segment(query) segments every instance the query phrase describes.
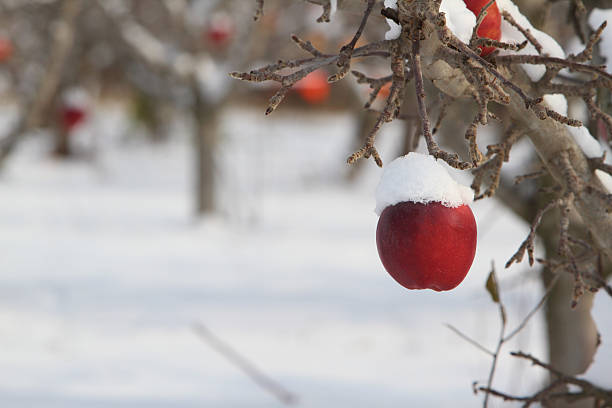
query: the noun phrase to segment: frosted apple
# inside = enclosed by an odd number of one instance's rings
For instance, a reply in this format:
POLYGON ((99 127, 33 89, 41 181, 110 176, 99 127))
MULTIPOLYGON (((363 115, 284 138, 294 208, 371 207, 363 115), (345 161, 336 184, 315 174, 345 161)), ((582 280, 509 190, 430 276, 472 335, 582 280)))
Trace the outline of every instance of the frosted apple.
POLYGON ((377 190, 377 212, 380 216, 377 227, 376 238, 378 253, 385 269, 398 283, 409 289, 432 289, 436 291, 451 290, 461 283, 469 271, 475 255, 477 230, 473 213, 468 205, 473 199, 472 190, 454 181, 443 166, 430 156, 410 152, 408 155, 397 159, 387 166, 377 190))
MULTIPOLYGON (((486 38, 498 41, 501 39, 501 16, 497 5, 495 1, 492 5, 487 8, 487 14, 482 21, 477 31, 477 35, 482 38, 486 38)), ((489 0, 463 0, 469 10, 477 17, 480 12, 485 5, 488 4, 489 0)), ((481 51, 481 56, 486 56, 495 50, 495 47, 480 47, 481 51)))

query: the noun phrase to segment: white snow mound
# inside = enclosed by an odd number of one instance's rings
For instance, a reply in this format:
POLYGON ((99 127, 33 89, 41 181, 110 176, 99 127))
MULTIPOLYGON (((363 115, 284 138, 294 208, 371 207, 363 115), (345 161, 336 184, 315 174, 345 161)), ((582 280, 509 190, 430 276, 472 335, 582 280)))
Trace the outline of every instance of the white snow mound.
MULTIPOLYGON (((466 6, 463 0, 442 0, 440 11, 446 13, 446 22, 449 29, 462 41, 467 43, 470 40, 473 28, 476 23, 476 17, 466 6)), ((401 31, 401 26, 390 19, 386 19, 390 28, 385 34, 385 40, 391 40, 399 38, 401 31)), ((397 0, 384 0, 384 6, 388 8, 398 10, 397 0)))
MULTIPOLYGON (((389 26, 389 30, 385 34, 385 40, 393 40, 398 38, 401 34, 401 26, 390 19, 386 19, 387 23, 389 26)), ((384 7, 389 8, 396 10, 398 9, 397 0, 384 0, 384 7)))
POLYGON ((468 187, 457 183, 450 175, 444 166, 431 156, 412 152, 407 155, 398 158, 386 165, 376 191, 376 207, 375 211, 379 216, 387 206, 394 205, 405 201, 420 203, 439 202, 448 207, 458 207, 462 205, 469 205, 473 200, 473 191, 468 187))
POLYGON ((476 23, 476 17, 466 6, 464 0, 442 0, 440 7, 440 12, 444 12, 446 15, 446 22, 447 26, 459 39, 465 43, 469 43, 473 29, 476 23))
MULTIPOLYGON (((529 30, 542 46, 544 53, 552 57, 565 58, 565 53, 560 45, 549 35, 535 28, 524 15, 521 14, 517 6, 510 0, 495 0, 500 12, 506 11, 513 17, 516 22, 524 28, 529 30)), ((501 41, 511 43, 518 43, 522 42, 526 39, 520 31, 502 18, 501 28, 502 32, 501 41)), ((546 70, 543 65, 520 64, 531 80, 535 82, 542 78, 546 70)), ((532 44, 528 44, 526 47, 519 51, 505 50, 500 50, 500 55, 514 54, 537 55, 537 51, 532 44)))

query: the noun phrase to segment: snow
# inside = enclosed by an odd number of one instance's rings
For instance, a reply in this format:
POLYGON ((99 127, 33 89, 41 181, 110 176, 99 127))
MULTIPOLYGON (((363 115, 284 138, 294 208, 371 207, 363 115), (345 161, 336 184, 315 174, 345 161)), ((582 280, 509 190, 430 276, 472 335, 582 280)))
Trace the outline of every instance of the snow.
POLYGON ((375 211, 379 216, 387 206, 394 205, 401 202, 411 202, 420 203, 439 202, 448 207, 457 207, 461 205, 469 205, 473 200, 473 193, 471 189, 458 183, 451 177, 446 168, 430 155, 411 152, 405 156, 397 158, 385 166, 382 176, 376 191, 376 207, 375 211))
POLYGON ((599 142, 592 136, 587 128, 583 126, 578 127, 566 126, 572 136, 581 149, 588 158, 592 158, 601 157, 603 153, 603 150, 599 142))
POLYGON ((605 389, 612 389, 612 377, 610 374, 610 367, 612 363, 612 324, 601 324, 604 323, 596 318, 605 316, 610 322, 610 312, 612 309, 612 298, 601 289, 595 296, 592 312, 596 322, 602 343, 598 348, 593 362, 586 373, 582 377, 605 389))
MULTIPOLYGON (((440 11, 446 13, 446 23, 448 28, 463 42, 469 42, 474 27, 476 23, 476 18, 472 12, 467 9, 463 0, 443 0, 440 7, 440 11)), ((386 19, 390 28, 385 34, 385 40, 391 40, 399 38, 401 31, 401 26, 390 19, 386 19)), ((384 0, 385 7, 397 10, 397 0, 384 0)))
POLYGON ((446 13, 446 22, 447 26, 459 39, 465 43, 469 43, 476 21, 476 17, 466 6, 463 0, 443 0, 440 7, 440 11, 446 13))
POLYGON ((593 30, 597 29, 604 21, 608 21, 608 25, 602 34, 599 45, 600 52, 605 59, 606 57, 607 67, 607 72, 612 72, 612 31, 611 27, 612 21, 612 9, 604 9, 594 8, 589 16, 588 21, 589 24, 593 30))
MULTIPOLYGON (((197 60, 195 67, 195 73, 200 90, 209 103, 214 103, 220 101, 230 88, 231 79, 227 73, 230 72, 230 68, 206 55, 201 55, 197 60)), ((191 65, 189 62, 187 66, 191 65)))
POLYGON ((331 8, 330 9, 330 15, 332 16, 336 13, 337 9, 337 0, 331 0, 330 3, 331 8))
MULTIPOLYGON (((533 27, 527 18, 521 14, 517 6, 510 0, 497 0, 496 2, 500 11, 505 11, 509 13, 519 25, 526 29, 528 29, 543 47, 543 53, 552 57, 565 58, 565 53, 560 45, 549 35, 533 27)), ((501 41, 511 43, 520 43, 525 40, 524 36, 519 31, 502 18, 502 32, 501 41)), ((546 68, 542 65, 521 64, 524 70, 534 83, 543 77, 546 68)), ((529 44, 520 51, 500 50, 500 55, 514 54, 537 55, 537 51, 533 45, 529 44)))
POLYGON ((549 108, 562 115, 567 116, 568 112, 568 103, 566 97, 562 94, 545 94, 543 97, 544 101, 548 106, 549 108))
POLYGON ((62 95, 62 99, 65 106, 68 107, 82 108, 84 110, 88 110, 90 103, 91 103, 89 95, 86 90, 80 87, 73 87, 66 90, 62 95))
MULTIPOLYGON (((390 28, 385 34, 385 40, 393 40, 399 38, 402 29, 400 25, 390 19, 386 19, 387 23, 390 28)), ((384 0, 384 6, 387 8, 391 8, 395 10, 398 10, 397 4, 397 0, 384 0)))
POLYGON ((612 193, 612 175, 598 169, 596 171, 595 169, 595 174, 601 182, 603 185, 608 191, 608 192, 612 193))
MULTIPOLYGON (((514 328, 543 295, 538 279, 522 264, 503 271, 500 266, 512 255, 530 228, 493 199, 471 204, 480 229, 474 266, 460 287, 449 293, 411 293, 396 284, 379 263, 374 240, 377 217, 371 212, 373 191, 382 170, 365 162, 357 184, 343 182, 344 159, 353 147, 353 118, 348 115, 316 115, 283 111, 270 120, 258 110, 230 110, 220 119, 223 135, 217 159, 221 205, 226 212, 199 221, 192 216, 192 143, 184 124, 169 123, 170 141, 145 144, 125 117, 125 109, 98 108, 90 124, 98 137, 95 151, 85 160, 58 161, 48 156, 50 148, 42 134, 25 138, 0 175, 0 243, 3 249, 0 302, 0 402, 10 408, 119 408, 265 407, 282 406, 198 337, 192 327, 199 321, 260 368, 267 375, 298 395, 300 407, 472 407, 482 401, 471 392, 471 382, 485 380, 492 360, 443 326, 449 322, 491 349, 497 344, 499 313, 483 287, 493 259, 498 267, 509 327, 514 328)), ((501 353, 494 386, 514 394, 534 392, 546 374, 507 355, 518 348, 545 357, 545 327, 541 311, 501 353)), ((611 336, 610 305, 598 294, 593 314, 604 337, 593 367, 593 380, 603 381, 608 377, 611 336)), ((382 131, 380 153, 387 160, 397 151, 391 141, 401 144, 402 126, 392 123, 382 131)))
MULTIPOLYGON (((566 127, 578 145, 587 157, 592 158, 601 157, 603 153, 602 145, 593 137, 585 126, 575 127, 566 125, 566 127)), ((544 96, 544 101, 549 107, 562 115, 567 116, 568 112, 568 105, 567 100, 563 94, 548 94, 544 96)))

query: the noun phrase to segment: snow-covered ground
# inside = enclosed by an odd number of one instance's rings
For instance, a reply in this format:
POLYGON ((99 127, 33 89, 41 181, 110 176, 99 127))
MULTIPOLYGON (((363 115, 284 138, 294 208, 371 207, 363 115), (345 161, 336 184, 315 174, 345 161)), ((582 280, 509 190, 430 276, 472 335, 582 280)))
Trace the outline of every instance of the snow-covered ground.
MULTIPOLYGON (((538 300, 542 290, 522 263, 506 271, 501 268, 521 242, 528 228, 490 199, 472 205, 479 225, 479 243, 475 263, 463 284, 452 292, 409 291, 396 284, 381 267, 375 248, 374 192, 380 171, 370 162, 358 182, 351 185, 342 182, 353 123, 348 116, 297 116, 280 111, 267 119, 259 112, 229 112, 223 121, 225 141, 218 156, 221 214, 198 221, 192 214, 191 178, 192 154, 185 130, 178 128, 169 142, 151 145, 129 136, 131 131, 117 112, 108 111, 82 131, 96 136, 98 151, 93 159, 61 162, 48 156, 48 147, 36 137, 24 141, 0 176, 0 407, 173 407, 269 407, 282 406, 197 335, 193 326, 200 323, 299 398, 298 407, 470 407, 480 403, 471 390, 472 382, 486 380, 491 359, 443 326, 448 322, 493 349, 499 329, 498 312, 483 287, 493 259, 506 289, 502 294, 509 311, 509 327, 514 327, 538 300)), ((542 373, 503 355, 494 385, 511 392, 526 392, 538 386, 542 373)), ((542 320, 539 314, 504 351, 521 349, 546 358, 542 320)), ((598 295, 595 314, 606 343, 612 341, 609 303, 598 295)), ((380 138, 387 161, 399 130, 391 126, 380 138)), ((599 354, 599 366, 611 366, 610 354, 599 354)), ((607 372, 600 367, 599 379, 607 372)))

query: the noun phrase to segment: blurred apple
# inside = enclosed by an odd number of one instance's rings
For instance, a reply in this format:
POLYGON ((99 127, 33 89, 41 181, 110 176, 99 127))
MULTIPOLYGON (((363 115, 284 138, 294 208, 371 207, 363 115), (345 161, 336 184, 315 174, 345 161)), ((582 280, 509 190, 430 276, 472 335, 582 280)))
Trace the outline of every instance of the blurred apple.
POLYGON ((234 21, 227 13, 219 12, 212 16, 204 33, 205 38, 208 43, 217 48, 222 48, 227 46, 231 41, 235 32, 234 21))
POLYGON ((83 121, 86 115, 84 110, 79 107, 71 107, 67 106, 69 107, 64 107, 62 114, 62 119, 64 127, 69 131, 73 129, 77 125, 83 121))
POLYGON ((13 52, 13 46, 11 42, 11 41, 6 38, 2 37, 0 37, 0 62, 4 62, 6 61, 12 56, 13 52))
POLYGON ((87 116, 89 108, 89 97, 85 91, 79 88, 74 88, 64 93, 61 110, 61 120, 63 128, 68 132, 72 131, 75 127, 83 122, 87 116))
POLYGON ((293 86, 303 100, 311 104, 318 104, 324 102, 329 98, 330 90, 330 84, 328 83, 326 74, 322 71, 318 70, 311 73, 299 81, 293 86))

